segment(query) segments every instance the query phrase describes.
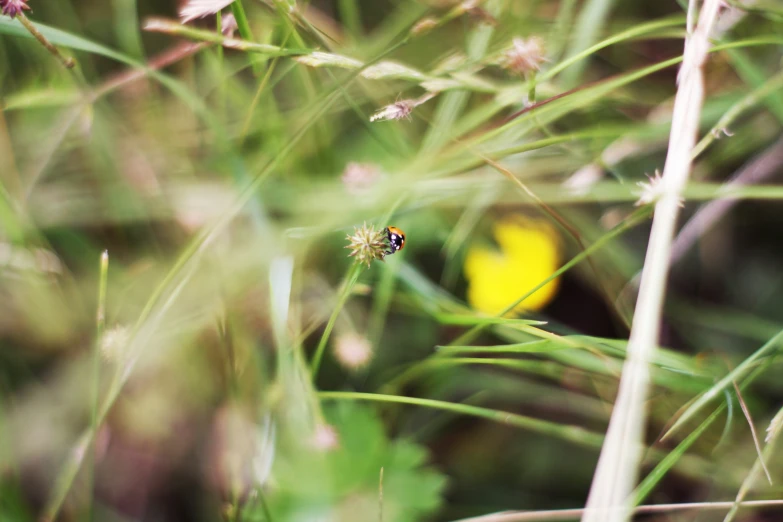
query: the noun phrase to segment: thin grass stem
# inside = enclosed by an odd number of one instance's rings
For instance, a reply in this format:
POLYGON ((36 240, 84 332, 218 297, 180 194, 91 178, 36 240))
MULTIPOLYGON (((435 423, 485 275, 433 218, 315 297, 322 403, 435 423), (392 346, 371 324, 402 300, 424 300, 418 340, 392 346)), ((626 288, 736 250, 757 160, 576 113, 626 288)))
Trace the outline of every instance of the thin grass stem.
POLYGON ((340 313, 351 294, 354 286, 362 272, 363 264, 356 262, 352 264, 347 274, 339 292, 337 301, 327 323, 318 345, 310 366, 310 371, 313 382, 316 379, 324 352, 332 330, 340 313))

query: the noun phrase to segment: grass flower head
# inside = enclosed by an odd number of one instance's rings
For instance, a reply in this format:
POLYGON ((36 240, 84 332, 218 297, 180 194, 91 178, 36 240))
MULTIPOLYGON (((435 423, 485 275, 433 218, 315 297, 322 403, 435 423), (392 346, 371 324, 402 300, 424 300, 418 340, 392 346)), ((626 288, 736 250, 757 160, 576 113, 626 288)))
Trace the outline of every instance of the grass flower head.
POLYGON ((368 268, 373 260, 383 260, 386 250, 388 246, 382 230, 377 230, 371 225, 364 223, 362 227, 355 228, 353 235, 347 235, 350 244, 345 247, 351 250, 349 257, 355 257, 357 262, 366 264, 368 268))
POLYGON ((345 168, 341 177, 341 180, 346 190, 353 195, 359 195, 366 194, 382 178, 382 174, 378 166, 370 163, 364 163, 350 162, 345 168))
MULTIPOLYGON (((652 176, 648 176, 648 182, 638 182, 637 185, 642 189, 639 194, 639 198, 635 204, 635 206, 641 206, 651 204, 655 204, 667 190, 664 180, 660 171, 656 170, 652 176)), ((679 205, 682 207, 684 203, 680 197, 679 205)))
POLYGON ((3 15, 6 15, 13 18, 22 13, 23 10, 29 10, 30 8, 27 4, 27 0, 0 0, 0 9, 3 15))
POLYGON ((545 60, 545 50, 542 39, 534 36, 526 39, 517 37, 513 39, 511 47, 506 50, 500 60, 500 65, 504 68, 521 75, 526 75, 539 70, 541 65, 545 60))
POLYGON ((334 355, 337 361, 345 368, 352 371, 358 370, 366 366, 371 360, 373 355, 372 346, 368 339, 355 333, 349 333, 338 336, 335 340, 334 347, 334 355))
POLYGON ((319 423, 315 428, 311 440, 312 447, 319 451, 326 452, 334 450, 339 447, 339 436, 336 429, 331 425, 324 423, 319 423))

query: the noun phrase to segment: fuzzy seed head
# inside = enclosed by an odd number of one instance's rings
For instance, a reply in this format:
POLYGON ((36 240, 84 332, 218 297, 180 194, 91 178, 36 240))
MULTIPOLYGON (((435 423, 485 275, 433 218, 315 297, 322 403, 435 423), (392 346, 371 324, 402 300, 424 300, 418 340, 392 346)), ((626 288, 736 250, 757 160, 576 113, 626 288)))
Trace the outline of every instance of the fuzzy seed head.
POLYGON ((130 340, 130 332, 128 328, 122 325, 118 325, 105 331, 100 340, 100 352, 107 361, 117 363, 123 361, 127 353, 126 349, 130 340))
POLYGON ((545 60, 545 52, 543 41, 537 37, 531 37, 526 39, 522 38, 514 38, 512 42, 512 46, 505 51, 500 61, 500 65, 504 68, 521 75, 525 75, 539 70, 541 65, 545 60))
POLYGON ((421 35, 426 33, 437 27, 439 23, 438 20, 432 17, 425 17, 415 24, 411 30, 411 33, 415 35, 421 35))
POLYGON ((388 247, 382 230, 375 230, 374 226, 364 223, 362 227, 354 229, 354 235, 347 235, 350 244, 345 247, 351 250, 349 257, 355 257, 357 262, 366 264, 368 268, 373 260, 384 260, 385 252, 388 247))
POLYGON ((648 176, 648 182, 638 182, 637 184, 642 190, 639 198, 635 204, 637 206, 641 206, 654 203, 659 199, 662 194, 662 183, 663 179, 660 171, 656 170, 652 176, 648 176))
MULTIPOLYGON (((642 190, 636 203, 635 206, 641 206, 651 204, 655 204, 665 193, 667 189, 665 185, 664 180, 660 171, 656 170, 652 176, 647 175, 649 182, 638 182, 637 184, 642 190)), ((683 207, 683 202, 680 197, 679 206, 683 207)))
POLYGON ((23 10, 29 10, 30 8, 27 4, 27 0, 0 0, 0 8, 3 15, 6 15, 13 19, 18 15, 22 13, 23 10))
POLYGON ((234 0, 188 0, 179 11, 180 19, 182 23, 187 23, 198 18, 202 18, 216 13, 231 4, 234 0))
POLYGON ((347 333, 339 336, 335 339, 334 350, 334 354, 337 361, 346 369, 352 371, 358 370, 366 366, 372 358, 373 353, 371 344, 367 338, 355 333, 347 333))
POLYGON ((311 439, 311 444, 316 450, 324 452, 335 450, 339 447, 339 435, 333 426, 323 423, 319 423, 315 428, 314 432, 311 439))
POLYGON ((346 190, 353 195, 360 195, 365 194, 381 179, 382 175, 378 166, 370 163, 366 163, 350 162, 345 168, 341 177, 341 180, 346 190))
POLYGON ((370 119, 370 122, 388 120, 399 120, 404 118, 410 120, 410 115, 415 105, 414 100, 401 100, 386 106, 374 114, 370 119))

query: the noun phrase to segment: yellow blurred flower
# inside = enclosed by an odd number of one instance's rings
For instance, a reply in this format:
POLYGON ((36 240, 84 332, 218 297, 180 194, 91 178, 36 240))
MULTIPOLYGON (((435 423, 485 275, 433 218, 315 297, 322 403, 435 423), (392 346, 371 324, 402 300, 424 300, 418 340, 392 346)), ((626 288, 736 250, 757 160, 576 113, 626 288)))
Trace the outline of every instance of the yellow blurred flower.
MULTIPOLYGON (((483 246, 473 246, 468 249, 463 269, 468 282, 467 299, 471 307, 488 314, 497 314, 553 274, 559 267, 559 241, 555 230, 546 222, 529 220, 517 216, 497 222, 492 229, 500 251, 483 246)), ((558 290, 558 279, 554 279, 526 299, 515 308, 517 312, 539 310, 550 302, 558 290)))

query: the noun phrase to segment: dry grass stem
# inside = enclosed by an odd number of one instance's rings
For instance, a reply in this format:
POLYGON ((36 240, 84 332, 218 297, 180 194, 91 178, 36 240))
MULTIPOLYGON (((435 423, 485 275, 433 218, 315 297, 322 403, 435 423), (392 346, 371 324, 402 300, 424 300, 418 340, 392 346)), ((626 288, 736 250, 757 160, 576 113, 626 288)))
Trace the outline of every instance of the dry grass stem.
POLYGON ((704 93, 704 85, 702 69, 710 46, 709 36, 716 21, 720 7, 720 0, 705 0, 695 32, 686 39, 683 64, 678 77, 678 89, 675 100, 669 144, 661 185, 660 197, 657 201, 628 348, 628 357, 624 365, 617 398, 588 499, 586 509, 582 516, 583 522, 627 521, 632 514, 631 493, 637 479, 641 459, 646 412, 645 405, 648 396, 650 380, 649 365, 657 344, 672 242, 680 206, 680 197, 689 177, 692 150, 695 145, 704 93))
MULTIPOLYGON (((565 509, 556 510, 521 512, 506 512, 459 520, 453 522, 532 522, 555 521, 576 520, 586 514, 586 509, 565 509)), ((728 501, 721 502, 709 502, 649 505, 639 506, 633 509, 633 514, 642 514, 665 513, 694 510, 703 511, 717 511, 730 509, 736 503, 728 501)), ((742 502, 739 506, 749 508, 760 508, 783 507, 783 500, 774 500, 766 501, 761 500, 742 502)))

